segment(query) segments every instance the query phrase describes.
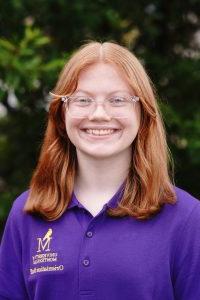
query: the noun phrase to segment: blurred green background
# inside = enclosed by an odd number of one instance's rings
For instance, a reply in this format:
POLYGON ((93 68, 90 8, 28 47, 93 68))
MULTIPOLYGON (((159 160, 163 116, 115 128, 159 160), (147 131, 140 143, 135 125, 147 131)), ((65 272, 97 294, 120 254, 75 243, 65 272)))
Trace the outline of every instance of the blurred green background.
POLYGON ((200 164, 200 107, 199 103, 200 93, 200 0, 170 1, 161 1, 99 0, 93 1, 85 0, 75 1, 63 0, 8 0, 0 2, 0 229, 2 233, 7 215, 16 196, 27 189, 31 175, 36 164, 44 133, 47 116, 49 98, 47 93, 54 88, 59 72, 71 53, 84 42, 92 39, 100 41, 113 40, 129 48, 141 60, 157 89, 166 127, 168 142, 175 161, 175 184, 200 198, 200 178, 199 174, 200 164))

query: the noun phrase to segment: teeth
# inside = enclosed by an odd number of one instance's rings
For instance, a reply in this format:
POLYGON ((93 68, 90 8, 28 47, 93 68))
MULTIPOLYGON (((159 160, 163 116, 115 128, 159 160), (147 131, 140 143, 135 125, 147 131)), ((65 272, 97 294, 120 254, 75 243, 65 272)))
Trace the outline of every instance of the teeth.
POLYGON ((86 132, 90 134, 97 135, 108 135, 113 133, 114 131, 114 129, 99 130, 95 129, 96 130, 90 129, 86 129, 86 132))

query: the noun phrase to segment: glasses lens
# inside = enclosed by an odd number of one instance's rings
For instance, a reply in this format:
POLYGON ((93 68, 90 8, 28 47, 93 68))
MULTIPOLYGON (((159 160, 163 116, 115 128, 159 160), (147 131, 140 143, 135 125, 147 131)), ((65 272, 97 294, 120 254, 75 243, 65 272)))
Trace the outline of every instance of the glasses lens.
POLYGON ((85 97, 78 96, 76 97, 70 97, 68 105, 68 109, 71 116, 79 118, 83 118, 88 116, 91 110, 94 105, 93 100, 89 98, 85 97))
POLYGON ((134 108, 133 107, 134 103, 128 99, 124 97, 120 97, 116 96, 109 99, 105 102, 106 109, 111 116, 115 118, 122 118, 126 117, 130 114, 130 110, 134 108))
MULTIPOLYGON (((72 117, 79 118, 85 118, 92 114, 93 114, 96 109, 98 104, 93 100, 93 99, 85 97, 78 96, 74 97, 70 97, 68 104, 68 109, 69 113, 72 117)), ((122 118, 127 117, 130 113, 131 109, 134 109, 134 102, 122 97, 114 97, 104 101, 101 105, 102 105, 106 113, 110 116, 114 118, 122 118)))

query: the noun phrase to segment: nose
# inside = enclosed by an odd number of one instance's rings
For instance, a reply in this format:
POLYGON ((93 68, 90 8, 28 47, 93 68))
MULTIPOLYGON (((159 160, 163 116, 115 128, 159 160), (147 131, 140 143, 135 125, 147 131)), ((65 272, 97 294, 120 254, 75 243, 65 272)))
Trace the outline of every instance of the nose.
POLYGON ((107 112, 106 111, 103 105, 105 104, 101 103, 98 103, 97 105, 97 102, 94 108, 91 112, 88 117, 88 119, 92 121, 93 120, 99 119, 102 120, 102 119, 108 121, 112 120, 111 119, 111 118, 107 112))

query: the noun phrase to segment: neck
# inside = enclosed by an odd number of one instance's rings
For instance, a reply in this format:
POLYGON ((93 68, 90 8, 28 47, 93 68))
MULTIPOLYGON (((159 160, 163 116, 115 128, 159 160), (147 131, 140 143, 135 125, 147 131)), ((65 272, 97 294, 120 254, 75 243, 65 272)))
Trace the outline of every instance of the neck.
POLYGON ((106 192, 110 193, 115 192, 127 177, 130 165, 131 157, 131 151, 129 148, 126 153, 122 153, 115 156, 104 158, 99 158, 88 156, 81 152, 81 153, 77 151, 78 166, 78 170, 77 175, 75 179, 75 190, 91 193, 106 193, 106 192))

